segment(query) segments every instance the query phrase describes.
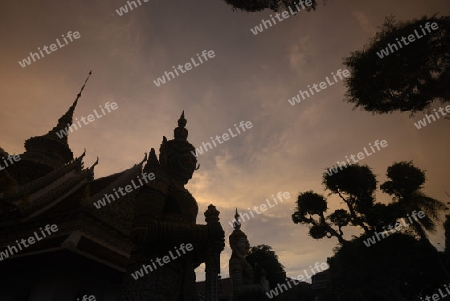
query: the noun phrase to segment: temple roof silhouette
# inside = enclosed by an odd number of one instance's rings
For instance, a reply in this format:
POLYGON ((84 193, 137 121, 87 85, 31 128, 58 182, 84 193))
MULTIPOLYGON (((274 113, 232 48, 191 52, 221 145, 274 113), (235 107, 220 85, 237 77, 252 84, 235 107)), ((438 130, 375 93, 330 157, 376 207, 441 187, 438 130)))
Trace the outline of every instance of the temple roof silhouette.
MULTIPOLYGON (((147 154, 143 159, 127 169, 117 173, 94 180, 94 170, 99 161, 86 168, 83 161, 87 150, 75 157, 68 143, 68 135, 59 138, 56 133, 72 124, 73 115, 87 81, 88 76, 71 107, 58 120, 57 125, 46 134, 29 138, 25 143, 25 152, 20 155, 21 160, 0 171, 0 249, 4 249, 16 240, 29 237, 41 226, 48 224, 58 224, 59 231, 48 237, 44 241, 29 246, 7 259, 18 260, 23 257, 61 250, 72 252, 123 272, 126 266, 130 251, 133 245, 129 237, 133 215, 135 197, 140 188, 138 188, 99 209, 92 205, 106 194, 113 194, 115 188, 124 187, 143 173, 143 165, 147 160, 147 154)), ((2 148, 0 154, 6 153, 2 148)))

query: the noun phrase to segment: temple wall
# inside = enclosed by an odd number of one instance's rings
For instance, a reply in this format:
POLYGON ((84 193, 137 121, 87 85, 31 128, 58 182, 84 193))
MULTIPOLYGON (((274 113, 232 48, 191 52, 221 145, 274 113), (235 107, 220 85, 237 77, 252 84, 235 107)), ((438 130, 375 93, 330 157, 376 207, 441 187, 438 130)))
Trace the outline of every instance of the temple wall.
POLYGON ((66 251, 49 253, 44 255, 30 256, 0 262, 0 268, 4 276, 4 280, 0 282, 0 300, 5 301, 71 301, 82 300, 82 296, 87 295, 94 295, 97 301, 118 301, 120 294, 120 286, 122 279, 122 273, 93 261, 66 251))

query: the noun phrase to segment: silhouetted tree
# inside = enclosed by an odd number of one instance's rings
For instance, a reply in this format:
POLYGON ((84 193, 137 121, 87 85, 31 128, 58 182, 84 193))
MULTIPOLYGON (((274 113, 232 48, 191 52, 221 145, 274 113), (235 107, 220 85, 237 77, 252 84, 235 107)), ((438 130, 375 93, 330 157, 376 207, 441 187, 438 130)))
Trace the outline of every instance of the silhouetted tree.
POLYGON ((380 30, 371 41, 363 50, 352 52, 349 57, 344 58, 344 62, 352 75, 344 80, 347 88, 346 101, 373 113, 387 113, 395 111, 408 111, 412 113, 426 109, 433 101, 439 101, 443 103, 450 101, 450 90, 448 86, 450 79, 450 16, 438 17, 434 16, 428 17, 424 16, 420 19, 406 22, 398 22, 392 17, 386 19, 380 30), (438 29, 428 31, 425 27, 426 22, 438 24, 438 29), (412 42, 407 39, 411 34, 415 40, 412 42), (417 39, 416 32, 422 37, 417 39), (421 25, 427 34, 423 33, 421 25))
POLYGON ((277 286, 278 283, 285 283, 286 273, 283 265, 279 262, 278 257, 272 249, 272 247, 262 244, 264 245, 260 245, 252 247, 245 258, 250 264, 255 272, 255 283, 260 283, 261 269, 263 269, 267 273, 266 278, 269 282, 270 290, 277 286))
POLYGON ((316 300, 315 298, 315 294, 312 288, 311 284, 305 282, 301 282, 295 285, 293 283, 291 288, 289 290, 285 291, 278 296, 276 300, 279 301, 312 301, 316 300))
POLYGON ((398 207, 402 212, 403 217, 405 218, 414 211, 423 211, 426 215, 415 220, 410 226, 425 244, 429 248, 430 252, 434 252, 438 260, 439 265, 446 275, 450 278, 450 274, 447 269, 444 263, 440 260, 440 256, 437 250, 431 243, 427 237, 426 232, 434 233, 436 230, 436 221, 440 220, 439 214, 447 209, 444 203, 425 195, 421 190, 425 181, 425 172, 414 166, 411 162, 399 162, 388 168, 387 176, 390 180, 387 181, 380 186, 381 190, 394 197, 397 201, 398 207))
POLYGON ((447 268, 450 267, 450 215, 446 215, 446 218, 444 224, 443 223, 445 234, 445 248, 444 253, 442 257, 442 260, 447 268))
POLYGON ((387 174, 388 180, 380 186, 382 191, 394 197, 398 203, 398 208, 402 209, 404 219, 414 211, 423 211, 425 216, 416 220, 411 225, 419 237, 423 240, 429 242, 426 235, 426 231, 434 233, 436 229, 436 223, 439 219, 439 213, 447 209, 444 203, 427 196, 420 191, 425 183, 425 172, 416 167, 410 162, 399 162, 388 168, 387 174))
POLYGON ((323 184, 330 193, 338 196, 343 202, 346 208, 340 208, 325 217, 328 206, 327 201, 323 196, 311 191, 302 193, 298 196, 296 210, 292 216, 293 222, 310 225, 309 235, 315 239, 336 237, 341 244, 348 242, 344 237, 343 228, 347 226, 357 226, 367 234, 385 231, 386 227, 393 226, 399 218, 406 218, 408 213, 423 210, 426 215, 412 224, 413 228, 420 237, 429 243, 424 230, 435 231, 435 221, 439 220, 439 212, 446 208, 442 202, 426 196, 420 191, 425 181, 425 175, 423 171, 417 168, 410 162, 400 162, 388 167, 387 177, 390 179, 380 186, 381 190, 392 196, 392 202, 386 205, 375 201, 374 195, 377 185, 377 179, 368 166, 351 165, 335 173, 330 174, 325 172, 323 176, 323 184))
MULTIPOLYGON (((232 6, 234 10, 241 10, 249 12, 256 12, 261 11, 266 9, 270 9, 275 12, 288 9, 290 7, 295 10, 295 5, 302 6, 299 4, 300 0, 225 0, 226 3, 232 6)), ((311 0, 312 5, 309 6, 305 5, 305 0, 302 0, 305 7, 307 11, 315 10, 317 4, 317 0, 311 0)))
POLYGON ((445 237, 445 254, 448 256, 450 256, 450 215, 446 215, 446 219, 444 223, 445 237))
POLYGON ((410 162, 398 162, 387 168, 388 180, 379 187, 392 198, 391 203, 385 204, 374 201, 378 181, 368 166, 351 165, 335 173, 323 173, 323 184, 330 194, 338 196, 346 208, 340 208, 327 215, 328 204, 326 198, 311 191, 299 193, 296 210, 292 216, 293 222, 308 225, 310 229, 309 234, 315 239, 337 237, 340 243, 340 247, 328 262, 330 266, 328 286, 331 300, 343 300, 347 301, 358 300, 413 300, 418 296, 425 296, 433 292, 445 279, 449 278, 440 253, 432 246, 426 236, 425 231, 434 231, 440 212, 446 208, 442 202, 426 196, 421 191, 425 182, 425 173, 410 162), (394 234, 385 232, 393 227, 400 218, 405 218, 414 211, 424 210, 425 216, 413 221, 410 228, 402 228, 394 234), (347 226, 357 227, 362 231, 361 235, 350 240, 344 239, 343 229, 347 226))
MULTIPOLYGON (((331 193, 339 196, 347 207, 344 209, 338 209, 327 216, 324 215, 328 208, 327 200, 323 196, 311 191, 301 193, 298 197, 296 210, 292 216, 293 222, 310 225, 309 235, 315 239, 336 237, 341 244, 347 242, 344 238, 343 227, 348 226, 356 226, 367 232, 371 231, 373 227, 371 223, 373 219, 369 219, 365 216, 374 205, 374 199, 373 195, 376 188, 376 179, 369 167, 356 165, 351 165, 333 174, 323 173, 323 184, 331 193)), ((381 207, 377 210, 381 212, 381 207)))
POLYGON ((447 279, 444 274, 439 268, 439 263, 434 253, 422 242, 406 234, 394 234, 367 248, 363 242, 369 236, 365 235, 342 246, 328 262, 330 266, 329 272, 328 291, 338 300, 353 301, 371 301, 414 300, 418 296, 432 295, 439 286, 447 279))

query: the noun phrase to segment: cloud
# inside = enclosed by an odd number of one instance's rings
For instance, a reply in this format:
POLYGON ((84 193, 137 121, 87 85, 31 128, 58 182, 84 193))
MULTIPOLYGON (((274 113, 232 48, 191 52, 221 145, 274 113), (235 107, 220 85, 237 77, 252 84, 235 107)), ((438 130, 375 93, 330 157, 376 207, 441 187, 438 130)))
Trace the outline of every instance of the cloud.
POLYGON ((304 72, 304 67, 308 66, 308 64, 314 57, 313 45, 308 35, 307 35, 300 38, 299 41, 289 47, 288 51, 289 65, 291 69, 300 74, 304 72))
POLYGON ((364 31, 365 32, 369 34, 374 34, 375 32, 375 28, 372 26, 371 26, 368 18, 367 15, 360 11, 353 11, 352 14, 356 19, 359 23, 364 31))

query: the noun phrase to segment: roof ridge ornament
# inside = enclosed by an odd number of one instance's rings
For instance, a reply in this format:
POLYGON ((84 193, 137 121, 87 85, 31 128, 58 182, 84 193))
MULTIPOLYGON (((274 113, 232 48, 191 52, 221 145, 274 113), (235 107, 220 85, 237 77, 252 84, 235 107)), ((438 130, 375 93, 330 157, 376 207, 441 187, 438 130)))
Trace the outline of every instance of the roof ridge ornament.
POLYGON ((96 165, 98 165, 99 161, 99 157, 97 155, 97 159, 89 169, 92 170, 93 170, 96 165))
MULTIPOLYGON (((137 164, 138 165, 143 165, 144 162, 148 161, 148 156, 146 152, 144 153, 144 157, 142 161, 137 164)), ((135 165, 136 167, 136 164, 135 165)))

